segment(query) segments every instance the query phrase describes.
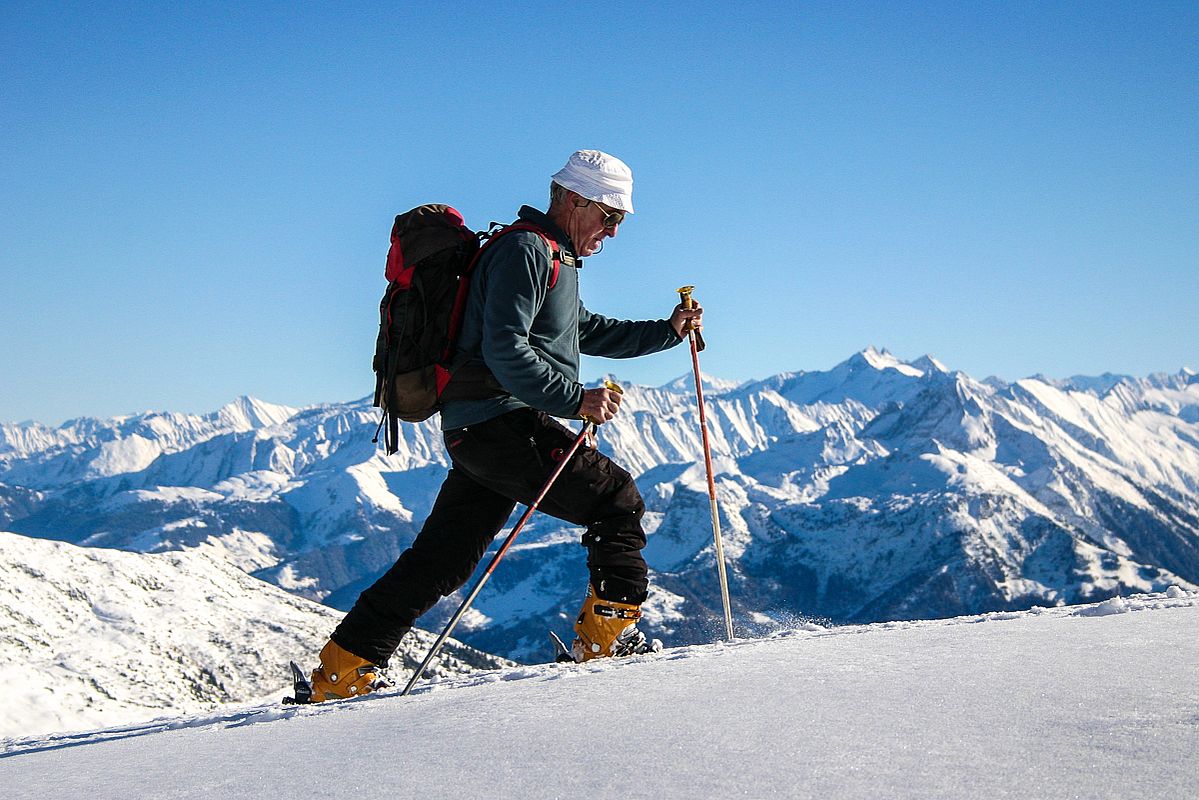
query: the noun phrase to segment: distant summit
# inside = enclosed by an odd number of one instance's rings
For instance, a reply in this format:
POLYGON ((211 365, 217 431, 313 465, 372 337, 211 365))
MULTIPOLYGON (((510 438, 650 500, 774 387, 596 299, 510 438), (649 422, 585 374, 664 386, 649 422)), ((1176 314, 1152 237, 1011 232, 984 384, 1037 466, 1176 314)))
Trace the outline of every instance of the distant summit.
POLYGON ((880 350, 870 346, 851 357, 843 364, 852 369, 860 368, 864 365, 876 370, 883 370, 892 369, 912 377, 919 377, 925 370, 898 359, 885 349, 880 350))
POLYGON ((282 424, 297 413, 299 409, 287 406, 269 403, 247 396, 241 396, 234 401, 224 406, 215 413, 217 419, 239 430, 257 429, 282 424))
MULTIPOLYGON (((701 385, 706 396, 722 394, 736 389, 741 385, 737 382, 718 378, 705 373, 701 372, 701 385)), ((695 382, 693 373, 687 373, 659 387, 661 390, 673 392, 694 392, 695 382)))

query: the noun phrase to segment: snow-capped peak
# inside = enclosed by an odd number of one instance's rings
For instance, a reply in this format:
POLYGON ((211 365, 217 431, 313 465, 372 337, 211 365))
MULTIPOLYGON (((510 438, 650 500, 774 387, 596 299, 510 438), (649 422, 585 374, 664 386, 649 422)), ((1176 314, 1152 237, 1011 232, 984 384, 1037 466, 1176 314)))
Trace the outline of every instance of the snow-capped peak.
POLYGON ((926 354, 911 362, 911 366, 921 370, 926 373, 933 372, 948 373, 950 370, 941 362, 930 354, 926 354))
MULTIPOLYGON (((714 377, 701 371, 701 384, 705 395, 711 395, 722 394, 736 389, 741 384, 737 382, 714 377)), ((686 373, 658 388, 673 392, 694 392, 695 381, 693 373, 686 373)))
POLYGON ((249 396, 243 395, 219 409, 215 414, 215 418, 237 430, 244 430, 262 428, 282 424, 297 413, 299 409, 283 405, 269 403, 249 396))
POLYGON ((924 371, 899 359, 885 349, 878 349, 873 346, 869 346, 853 356, 846 363, 851 367, 858 367, 865 365, 875 370, 881 371, 891 369, 911 377, 919 377, 923 375, 924 371))

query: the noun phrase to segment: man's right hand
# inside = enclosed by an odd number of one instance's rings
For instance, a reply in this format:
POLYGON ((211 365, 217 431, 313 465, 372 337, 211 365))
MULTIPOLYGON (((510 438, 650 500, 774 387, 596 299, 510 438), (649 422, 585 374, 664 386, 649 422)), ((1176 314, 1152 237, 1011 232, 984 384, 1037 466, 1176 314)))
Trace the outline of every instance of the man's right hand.
POLYGON ((588 418, 597 424, 601 424, 614 418, 618 411, 622 398, 621 394, 606 388, 585 389, 582 401, 577 412, 580 417, 588 418))

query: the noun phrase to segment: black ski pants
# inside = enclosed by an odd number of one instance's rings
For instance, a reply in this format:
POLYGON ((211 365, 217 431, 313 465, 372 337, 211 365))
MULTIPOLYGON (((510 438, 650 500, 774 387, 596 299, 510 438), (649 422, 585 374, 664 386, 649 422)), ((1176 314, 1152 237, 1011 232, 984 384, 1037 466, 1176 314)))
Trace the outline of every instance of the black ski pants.
MULTIPOLYGON (((428 518, 414 542, 385 574, 362 594, 331 637, 339 646, 375 664, 385 665, 417 618, 467 581, 518 502, 531 504, 577 435, 542 412, 522 408, 470 427, 443 432, 452 465, 428 518)), ((539 506, 539 511, 588 528, 583 536, 591 582, 600 598, 639 605, 647 596, 647 570, 641 551, 647 541, 641 523, 645 505, 630 474, 595 449, 580 447, 539 506)))

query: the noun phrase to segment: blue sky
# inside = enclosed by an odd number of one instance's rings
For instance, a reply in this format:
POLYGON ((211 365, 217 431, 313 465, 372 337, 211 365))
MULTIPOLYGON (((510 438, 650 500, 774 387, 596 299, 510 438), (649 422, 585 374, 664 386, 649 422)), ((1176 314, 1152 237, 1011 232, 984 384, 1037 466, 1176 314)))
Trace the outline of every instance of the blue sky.
MULTIPOLYGON (((681 283, 693 283, 708 312, 704 371, 729 379, 761 378, 781 371, 826 369, 870 344, 910 359, 928 353, 977 377, 1152 372, 1199 367, 1199 117, 1199 4, 1183 3, 1032 3, 458 4, 454 14, 428 4, 43 4, 6 3, 0 32, 0 303, 0 419, 50 421, 157 409, 207 412, 243 393, 295 406, 367 395, 387 235, 394 214, 424 202, 450 202, 477 227, 512 218, 521 203, 544 205, 549 177, 575 148, 594 147, 619 155, 635 170, 637 213, 582 273, 584 300, 592 310, 626 319, 664 315, 681 283)), ((627 380, 658 385, 691 369, 682 348, 633 362, 587 361, 587 378, 610 371, 627 380)))

